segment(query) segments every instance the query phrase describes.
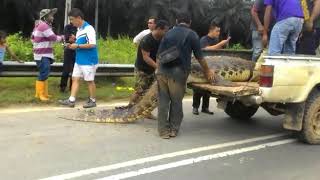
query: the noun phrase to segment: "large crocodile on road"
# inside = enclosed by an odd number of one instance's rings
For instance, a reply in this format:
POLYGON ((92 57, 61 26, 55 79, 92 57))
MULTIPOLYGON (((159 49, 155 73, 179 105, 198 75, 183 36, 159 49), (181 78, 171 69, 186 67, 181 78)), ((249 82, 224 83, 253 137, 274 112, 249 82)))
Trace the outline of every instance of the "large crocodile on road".
MULTIPOLYGON (((250 61, 235 57, 223 56, 210 56, 206 58, 208 65, 211 70, 215 71, 215 78, 214 82, 210 82, 205 78, 201 68, 200 64, 195 61, 194 60, 191 66, 191 71, 187 83, 200 83, 213 84, 217 86, 230 86, 233 84, 230 82, 244 82, 249 81, 253 79, 257 76, 259 67, 256 67, 256 63, 250 61)), ((144 118, 152 112, 156 108, 158 104, 157 97, 157 84, 155 81, 150 88, 140 101, 135 105, 129 108, 121 109, 88 110, 78 111, 74 117, 68 118, 64 118, 70 120, 79 121, 101 123, 131 123, 144 118)))

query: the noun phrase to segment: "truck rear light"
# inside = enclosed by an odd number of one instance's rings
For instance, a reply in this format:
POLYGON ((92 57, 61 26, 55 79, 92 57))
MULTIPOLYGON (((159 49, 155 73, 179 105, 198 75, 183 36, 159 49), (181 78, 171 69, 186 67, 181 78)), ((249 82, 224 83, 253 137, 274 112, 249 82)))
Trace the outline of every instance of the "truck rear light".
POLYGON ((259 83, 260 87, 272 87, 273 85, 274 66, 270 65, 263 65, 261 66, 260 77, 260 81, 259 83))

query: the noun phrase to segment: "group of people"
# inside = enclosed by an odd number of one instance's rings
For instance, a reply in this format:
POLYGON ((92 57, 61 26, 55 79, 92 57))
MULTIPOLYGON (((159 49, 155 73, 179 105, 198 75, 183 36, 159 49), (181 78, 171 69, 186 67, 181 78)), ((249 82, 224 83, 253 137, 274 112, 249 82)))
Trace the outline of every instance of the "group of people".
POLYGON ((63 71, 60 86, 60 91, 63 92, 66 90, 70 73, 72 71, 72 79, 70 84, 71 90, 71 94, 69 98, 64 100, 59 100, 59 104, 70 107, 75 107, 76 97, 79 87, 80 79, 84 79, 88 86, 89 96, 88 101, 82 106, 85 108, 89 108, 96 107, 96 100, 95 96, 96 86, 94 81, 95 75, 98 65, 98 53, 96 44, 96 31, 89 23, 84 20, 84 14, 80 9, 74 8, 68 14, 71 24, 66 25, 64 35, 59 36, 55 34, 52 29, 52 24, 54 20, 54 16, 58 9, 44 9, 40 11, 40 19, 35 22, 35 26, 31 38, 33 45, 33 49, 34 59, 39 70, 39 75, 35 85, 35 97, 40 99, 42 101, 48 101, 50 97, 48 93, 48 80, 50 73, 50 65, 54 62, 53 45, 56 42, 63 42, 65 47, 63 71))
MULTIPOLYGON (((167 139, 176 137, 179 132, 183 117, 182 101, 185 94, 187 80, 191 66, 192 53, 201 66, 208 81, 214 81, 214 72, 209 69, 202 52, 224 48, 229 43, 231 36, 220 42, 220 26, 212 22, 209 27, 208 34, 200 39, 196 32, 191 29, 191 16, 187 13, 181 13, 176 16, 176 25, 170 29, 167 21, 152 17, 148 18, 148 29, 141 32, 133 40, 138 47, 135 65, 136 79, 135 89, 127 106, 116 108, 129 108, 138 103, 155 80, 158 85, 158 97, 159 101, 157 118, 150 114, 147 118, 158 119, 158 131, 161 138, 167 139), (167 62, 162 62, 162 55, 177 50, 179 54, 176 58, 167 62)), ((98 62, 96 35, 94 28, 85 20, 84 15, 80 9, 74 8, 68 13, 71 24, 66 26, 64 36, 59 36, 54 33, 51 26, 57 9, 45 9, 40 12, 40 20, 36 21, 32 36, 34 58, 40 71, 36 84, 36 97, 43 101, 49 100, 48 87, 48 79, 50 72, 50 64, 54 62, 53 47, 53 42, 65 42, 63 74, 61 80, 60 89, 63 93, 66 89, 70 72, 72 72, 71 94, 69 98, 58 102, 62 105, 75 108, 76 97, 81 79, 87 82, 89 94, 88 102, 82 107, 87 108, 97 107, 95 95, 96 88, 94 80, 98 62)), ((319 44, 320 32, 320 24, 314 25, 320 13, 320 0, 256 0, 251 10, 252 20, 251 28, 252 32, 253 55, 251 60, 256 61, 269 41, 268 55, 272 55, 301 53, 306 54, 314 54, 319 44)), ((194 90, 193 101, 193 115, 199 115, 199 109, 202 97, 202 113, 213 114, 209 109, 210 93, 206 91, 194 90)), ((6 46, 4 33, 0 32, 0 69, 6 49, 16 60, 14 53, 6 46)))

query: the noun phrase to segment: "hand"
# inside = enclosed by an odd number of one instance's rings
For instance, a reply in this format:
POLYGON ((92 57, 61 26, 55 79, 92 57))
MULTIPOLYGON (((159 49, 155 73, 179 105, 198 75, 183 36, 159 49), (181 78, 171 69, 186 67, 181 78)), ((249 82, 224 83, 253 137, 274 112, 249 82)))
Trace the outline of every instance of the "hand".
POLYGON ((207 79, 209 82, 213 82, 214 80, 214 72, 212 70, 208 70, 205 74, 207 79))
POLYGON ((74 44, 69 44, 67 47, 70 49, 74 50, 78 48, 78 44, 72 43, 74 44))
POLYGON ((257 31, 261 34, 263 34, 264 30, 264 26, 263 25, 259 25, 257 30, 259 30, 257 31))
POLYGON ((305 22, 305 27, 307 31, 312 32, 313 31, 313 27, 314 25, 312 20, 309 20, 305 22))
POLYGON ((77 40, 76 39, 75 35, 71 34, 73 35, 69 36, 69 42, 73 43, 77 40))
POLYGON ((268 43, 268 35, 265 33, 264 33, 262 38, 263 46, 266 47, 267 47, 268 43))

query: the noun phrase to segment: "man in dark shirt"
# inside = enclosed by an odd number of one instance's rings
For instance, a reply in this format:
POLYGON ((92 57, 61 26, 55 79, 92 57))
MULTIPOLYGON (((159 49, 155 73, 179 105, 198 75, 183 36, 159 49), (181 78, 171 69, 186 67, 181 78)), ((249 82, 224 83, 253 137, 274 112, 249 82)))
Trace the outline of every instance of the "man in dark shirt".
POLYGON ((162 53, 171 48, 176 47, 180 53, 178 58, 173 62, 162 64, 158 59, 159 67, 156 73, 158 85, 159 102, 158 111, 158 129, 160 137, 164 139, 168 139, 172 137, 176 137, 180 127, 183 117, 182 101, 185 93, 186 83, 191 67, 191 53, 193 52, 195 56, 203 68, 206 76, 209 81, 213 81, 214 73, 209 69, 205 60, 204 59, 201 51, 199 38, 197 34, 189 28, 191 24, 191 19, 190 15, 184 13, 177 16, 177 25, 166 34, 160 45, 158 54, 162 53))
MULTIPOLYGON (((230 37, 227 39, 220 42, 219 41, 220 31, 220 27, 216 24, 214 22, 210 25, 208 34, 200 39, 200 46, 202 50, 214 50, 221 49, 230 41, 230 37)), ((202 90, 196 90, 195 88, 193 95, 193 114, 198 115, 199 115, 198 107, 200 106, 201 98, 203 99, 202 106, 202 110, 201 112, 208 114, 214 114, 213 112, 209 111, 210 92, 202 90)))
MULTIPOLYGON (((64 51, 64 55, 63 70, 60 83, 60 92, 65 92, 65 90, 67 86, 71 71, 72 73, 75 61, 75 50, 69 49, 70 48, 65 48, 64 51)), ((67 24, 64 29, 65 43, 70 44, 74 43, 75 41, 75 37, 77 30, 77 28, 71 24, 67 24)), ((72 83, 72 79, 70 78, 70 83, 69 87, 71 88, 72 83)))
POLYGON ((126 107, 130 107, 134 105, 139 102, 141 98, 150 87, 155 79, 154 73, 157 68, 156 57, 161 40, 166 32, 168 31, 168 23, 163 20, 158 20, 156 23, 156 28, 149 34, 144 37, 140 43, 138 49, 137 53, 137 57, 135 65, 136 77, 135 91, 131 97, 129 103, 126 107))

